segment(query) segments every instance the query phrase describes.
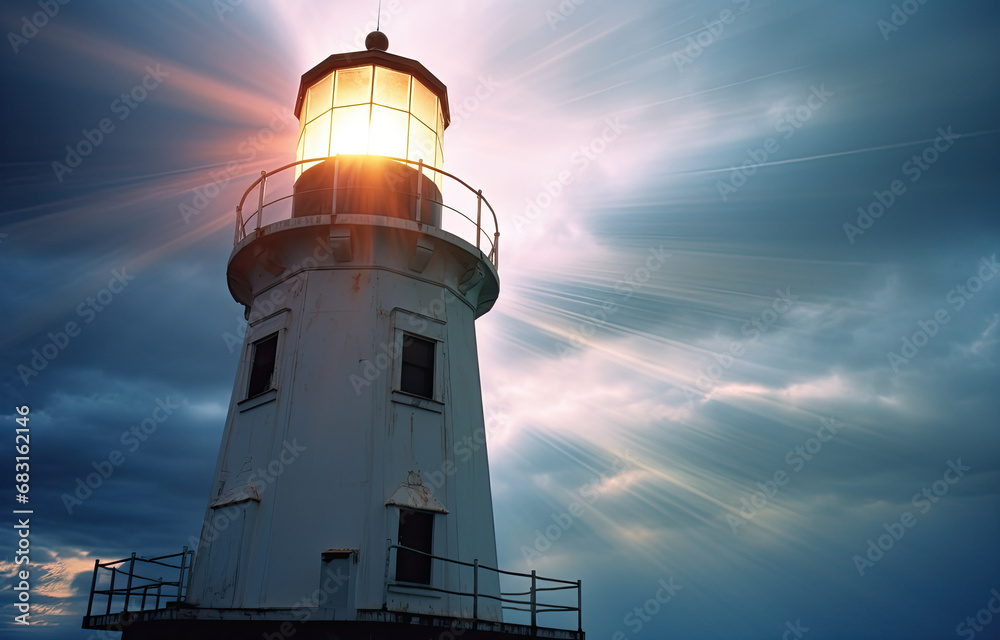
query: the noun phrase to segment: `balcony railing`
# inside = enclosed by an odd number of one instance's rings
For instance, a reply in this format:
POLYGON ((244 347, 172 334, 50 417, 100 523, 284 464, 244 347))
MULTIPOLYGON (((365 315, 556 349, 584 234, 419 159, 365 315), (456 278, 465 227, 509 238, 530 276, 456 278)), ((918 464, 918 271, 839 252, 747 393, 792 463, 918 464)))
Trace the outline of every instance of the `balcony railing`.
MULTIPOLYGON (((416 180, 416 192, 402 191, 398 188, 383 187, 384 190, 414 198, 415 204, 413 219, 419 219, 417 214, 428 201, 441 206, 443 214, 441 228, 468 242, 484 253, 495 267, 499 266, 499 230, 495 212, 480 190, 476 190, 456 176, 419 161, 390 157, 386 159, 416 167, 419 177, 433 171, 436 183, 441 183, 443 194, 446 187, 460 186, 446 198, 442 195, 439 202, 434 193, 423 193, 424 179, 416 180), (488 213, 487 220, 483 221, 484 213, 488 213)), ((346 186, 338 184, 340 156, 295 161, 270 172, 262 171, 260 177, 246 190, 236 210, 235 245, 268 224, 291 218, 292 200, 297 194, 293 192, 295 168, 301 165, 312 165, 329 160, 334 160, 333 180, 331 187, 309 190, 310 194, 329 192, 334 214, 337 214, 337 193, 346 190, 356 191, 367 189, 356 185, 346 186), (268 182, 280 181, 276 197, 268 201, 268 182), (248 201, 253 208, 247 213, 246 207, 248 201)), ((338 213, 354 213, 349 210, 338 213)))
POLYGON ((389 544, 387 549, 385 577, 386 590, 389 586, 396 585, 412 589, 452 595, 472 597, 473 601, 472 619, 479 620, 480 599, 485 598, 500 602, 503 609, 530 613, 530 626, 534 629, 538 627, 538 614, 576 612, 576 631, 582 634, 582 581, 569 581, 538 576, 533 569, 530 574, 507 571, 482 565, 476 560, 470 563, 439 556, 394 544, 389 544), (397 582, 390 579, 390 569, 393 551, 402 550, 448 564, 473 568, 473 591, 457 591, 408 582, 397 582), (523 591, 505 592, 501 591, 499 596, 480 592, 479 583, 479 575, 481 571, 530 580, 523 591), (549 601, 542 601, 543 597, 554 591, 576 590, 576 607, 549 601))
POLYGON ((194 552, 186 547, 180 553, 152 558, 137 557, 134 551, 129 558, 102 563, 96 559, 87 613, 87 618, 96 615, 110 615, 114 609, 116 613, 160 608, 168 602, 181 602, 186 594, 194 552), (106 598, 106 602, 94 612, 95 596, 106 598), (153 577, 157 571, 162 572, 157 577, 153 577))

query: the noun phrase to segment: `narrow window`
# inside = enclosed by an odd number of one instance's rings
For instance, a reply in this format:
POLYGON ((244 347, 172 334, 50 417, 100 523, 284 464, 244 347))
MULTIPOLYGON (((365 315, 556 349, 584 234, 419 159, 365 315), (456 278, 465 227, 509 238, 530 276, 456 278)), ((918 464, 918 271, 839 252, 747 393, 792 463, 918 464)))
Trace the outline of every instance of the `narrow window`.
POLYGON ((426 398, 433 398, 434 384, 434 365, 435 343, 431 341, 410 335, 404 334, 403 339, 400 387, 401 391, 426 398))
POLYGON ((398 545, 409 549, 397 549, 396 576, 396 581, 430 585, 431 569, 431 558, 415 551, 431 554, 432 548, 432 541, 433 513, 402 508, 399 513, 398 545))
POLYGON ((275 366, 276 353, 278 334, 276 333, 253 344, 253 355, 247 394, 248 398, 258 395, 272 388, 271 382, 275 366))

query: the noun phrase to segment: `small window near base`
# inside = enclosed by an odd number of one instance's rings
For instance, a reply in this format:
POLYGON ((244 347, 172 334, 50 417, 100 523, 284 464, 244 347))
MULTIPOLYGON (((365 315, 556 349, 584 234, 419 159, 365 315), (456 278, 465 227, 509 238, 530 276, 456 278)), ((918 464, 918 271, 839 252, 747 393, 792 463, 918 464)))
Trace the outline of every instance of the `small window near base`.
POLYGON ((272 379, 275 367, 278 334, 276 333, 253 344, 253 354, 247 393, 248 398, 258 395, 272 388, 272 379))
POLYGON ((406 509, 400 509, 399 516, 398 545, 408 549, 397 549, 396 568, 396 581, 420 584, 430 584, 431 572, 431 559, 427 554, 432 552, 433 514, 429 512, 406 509))

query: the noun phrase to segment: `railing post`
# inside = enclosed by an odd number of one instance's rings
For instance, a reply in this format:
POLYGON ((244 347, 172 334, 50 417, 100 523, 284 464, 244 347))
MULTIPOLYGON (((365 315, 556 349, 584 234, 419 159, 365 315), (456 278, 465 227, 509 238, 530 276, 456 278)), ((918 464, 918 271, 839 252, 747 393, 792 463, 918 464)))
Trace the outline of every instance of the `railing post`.
POLYGON ((577 580, 578 594, 578 631, 582 634, 582 580, 577 580))
POLYGON ((531 575, 530 603, 531 625, 533 632, 536 627, 536 570, 532 570, 531 575))
POLYGON ((336 215, 337 211, 337 199, 339 184, 339 154, 334 156, 334 163, 332 203, 332 207, 331 209, 332 215, 336 215))
POLYGON ((241 239, 241 234, 243 225, 242 216, 242 210, 239 204, 236 211, 236 225, 234 241, 234 245, 238 244, 241 239))
POLYGON ((390 564, 390 559, 393 546, 391 538, 386 538, 387 545, 386 560, 385 564, 383 598, 383 606, 387 605, 388 595, 389 576, 390 564))
MULTIPOLYGON (((187 577, 184 586, 184 595, 186 600, 186 595, 189 591, 194 557, 194 550, 187 550, 186 552, 189 558, 189 562, 188 566, 187 577)), ((186 545, 184 549, 187 549, 186 545)))
POLYGON ((90 595, 88 603, 87 616, 90 617, 92 613, 92 608, 94 597, 94 592, 96 588, 96 582, 97 582, 100 559, 95 559, 95 564, 90 595))
POLYGON ((125 599, 124 612, 128 612, 128 608, 134 571, 134 565, 136 552, 132 552, 129 566, 129 570, 127 584, 125 592, 125 599))
MULTIPOLYGON (((184 545, 181 556, 181 561, 177 586, 177 600, 179 604, 183 599, 183 594, 184 574, 186 566, 188 547, 184 545)), ((159 598, 157 601, 157 609, 159 602, 159 598)))
POLYGON ((423 173, 423 160, 420 158, 418 164, 417 190, 416 197, 416 208, 414 217, 414 221, 421 222, 421 208, 423 173))
POLYGON ((478 621, 478 582, 479 564, 478 559, 474 559, 474 588, 473 619, 478 621))
POLYGON ((114 588, 117 572, 117 568, 111 566, 112 573, 111 582, 110 582, 106 612, 106 615, 110 615, 111 611, 112 603, 114 595, 114 588))
POLYGON ((262 214, 262 209, 264 205, 266 178, 266 171, 262 170, 261 173, 261 180, 259 188, 259 195, 257 217, 256 229, 258 232, 261 226, 262 214))
POLYGON ((480 249, 481 237, 481 223, 482 191, 480 188, 477 192, 477 208, 476 231, 476 241, 477 239, 476 247, 478 251, 480 249))

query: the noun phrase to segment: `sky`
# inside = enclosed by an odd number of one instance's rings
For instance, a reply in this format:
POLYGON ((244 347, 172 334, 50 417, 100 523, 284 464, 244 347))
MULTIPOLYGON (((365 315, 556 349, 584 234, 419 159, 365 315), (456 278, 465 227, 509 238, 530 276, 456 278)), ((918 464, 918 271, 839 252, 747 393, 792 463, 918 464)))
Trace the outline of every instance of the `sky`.
MULTIPOLYGON (((500 567, 584 581, 584 627, 590 639, 1000 638, 1000 484, 1000 205, 996 194, 1000 125, 1000 5, 984 1, 905 0, 449 1, 387 0, 380 13, 390 52, 417 59, 448 86, 453 119, 445 137, 445 169, 483 190, 500 218, 501 299, 477 324, 500 567)), ((0 257, 5 330, 0 344, 3 501, 15 510, 15 408, 30 407, 31 628, 14 625, 16 532, 11 514, 0 533, 3 637, 88 639, 114 636, 80 630, 94 560, 174 553, 198 534, 235 376, 243 313, 225 286, 236 204, 255 175, 294 160, 297 125, 291 114, 301 74, 331 54, 360 49, 378 14, 376 2, 160 1, 144 3, 11 0, 1 7, 0 257), (126 457, 84 500, 66 500, 117 449, 126 457), (155 431, 123 448, 131 428, 156 416, 155 431)))

